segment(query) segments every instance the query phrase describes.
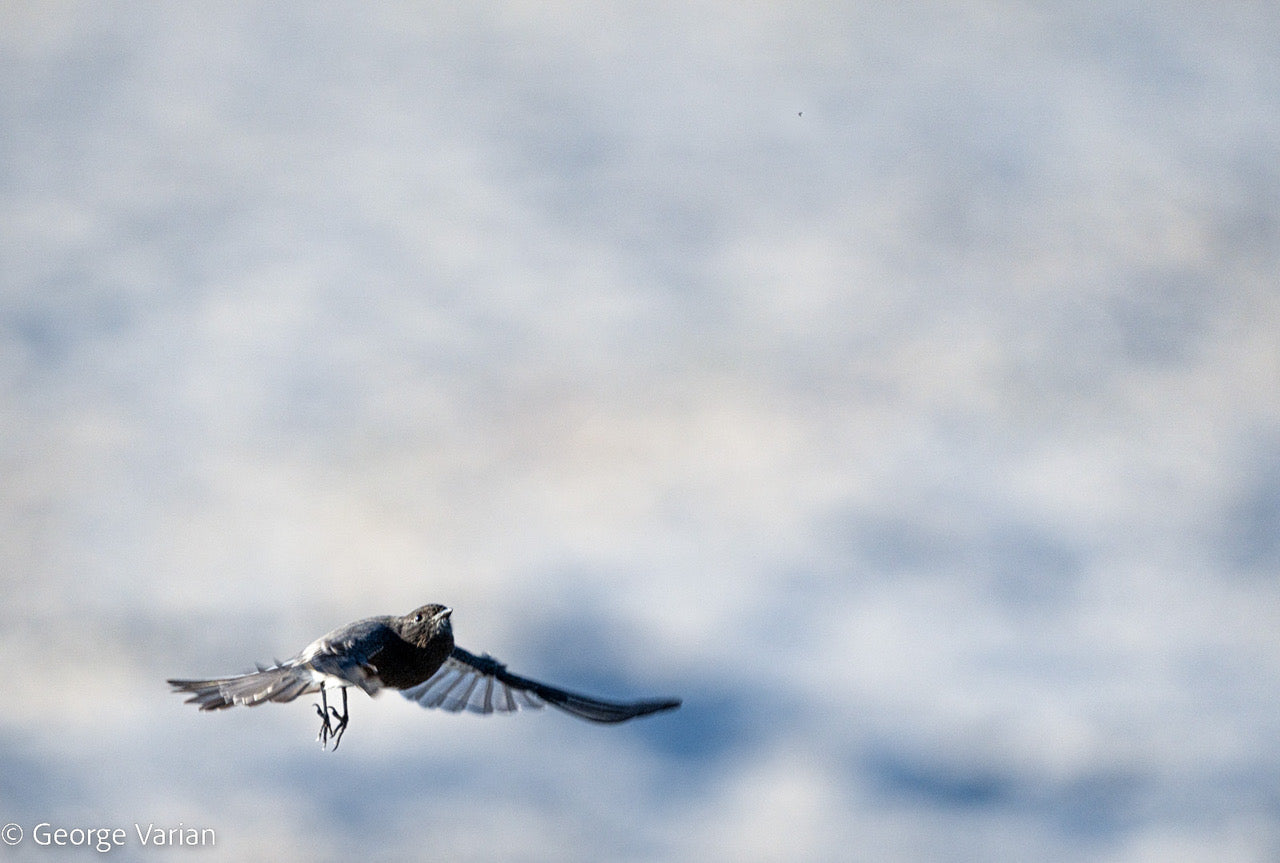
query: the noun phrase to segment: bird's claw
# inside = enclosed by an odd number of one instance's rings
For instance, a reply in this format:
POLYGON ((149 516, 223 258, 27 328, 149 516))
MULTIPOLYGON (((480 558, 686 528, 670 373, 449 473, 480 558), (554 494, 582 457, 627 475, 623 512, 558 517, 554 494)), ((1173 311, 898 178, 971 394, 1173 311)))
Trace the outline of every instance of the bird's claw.
POLYGON ((323 749, 327 749, 329 740, 333 740, 333 751, 336 751, 348 724, 349 716, 347 705, 346 687, 341 687, 343 702, 343 709, 341 713, 327 704, 327 695, 323 683, 321 689, 322 703, 313 705, 322 722, 317 738, 323 749), (337 722, 336 726, 331 722, 331 718, 337 722))

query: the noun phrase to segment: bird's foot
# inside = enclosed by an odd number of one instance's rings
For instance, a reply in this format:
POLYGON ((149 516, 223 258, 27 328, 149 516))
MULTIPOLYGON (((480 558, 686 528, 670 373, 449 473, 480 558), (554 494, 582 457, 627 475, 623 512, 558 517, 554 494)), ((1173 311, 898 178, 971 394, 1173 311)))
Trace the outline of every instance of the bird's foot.
POLYGON ((322 720, 319 732, 317 736, 317 741, 321 743, 322 748, 327 748, 327 742, 333 732, 328 714, 325 709, 319 704, 315 704, 314 707, 317 714, 322 720))
POLYGON ((321 744, 323 749, 327 749, 329 740, 333 740, 333 751, 338 748, 341 738, 347 727, 349 718, 347 704, 346 687, 340 687, 343 701, 343 709, 341 713, 327 703, 326 687, 322 684, 321 689, 322 703, 313 705, 322 722, 317 739, 321 744))
POLYGON ((341 687, 343 706, 341 715, 335 708, 330 707, 329 711, 338 724, 332 729, 333 741, 333 750, 336 752, 343 734, 348 726, 349 716, 347 705, 346 687, 341 687))

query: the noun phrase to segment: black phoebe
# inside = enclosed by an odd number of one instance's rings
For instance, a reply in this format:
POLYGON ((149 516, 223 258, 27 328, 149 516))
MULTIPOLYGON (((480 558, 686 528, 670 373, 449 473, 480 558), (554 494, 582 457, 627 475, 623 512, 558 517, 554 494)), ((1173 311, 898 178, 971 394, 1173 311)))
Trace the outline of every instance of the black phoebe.
POLYGON ((513 674, 502 663, 487 654, 477 656, 454 645, 450 619, 452 609, 438 604, 427 604, 403 616, 382 616, 363 619, 339 628, 312 642, 293 658, 243 675, 205 680, 168 680, 174 691, 195 693, 186 702, 198 704, 201 710, 217 710, 239 705, 253 706, 266 701, 289 702, 302 695, 320 691, 321 703, 314 706, 322 721, 318 738, 324 748, 332 737, 335 752, 348 723, 346 687, 356 685, 373 696, 385 686, 426 707, 440 707, 450 712, 505 713, 549 704, 583 719, 610 724, 681 706, 679 699, 658 699, 633 702, 611 702, 576 694, 513 674), (327 704, 326 688, 337 686, 342 691, 342 713, 327 704))

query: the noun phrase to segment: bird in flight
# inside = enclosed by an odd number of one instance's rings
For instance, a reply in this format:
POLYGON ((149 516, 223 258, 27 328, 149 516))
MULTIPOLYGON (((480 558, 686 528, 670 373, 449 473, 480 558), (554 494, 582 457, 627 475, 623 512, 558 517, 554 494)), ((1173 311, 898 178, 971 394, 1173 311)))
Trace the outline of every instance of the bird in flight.
POLYGON ((425 707, 438 707, 451 712, 506 713, 551 705, 582 719, 611 724, 681 706, 679 698, 618 702, 588 697, 516 675, 489 654, 476 655, 454 645, 450 619, 452 608, 430 603, 402 616, 378 616, 355 621, 316 639, 293 658, 238 676, 198 680, 168 679, 175 692, 192 693, 185 703, 196 703, 201 710, 217 710, 239 705, 253 706, 269 701, 287 703, 301 696, 319 691, 321 701, 314 707, 321 721, 318 739, 324 749, 331 740, 335 752, 349 722, 346 688, 356 685, 372 697, 384 688, 399 690, 403 696, 425 707), (341 690, 342 712, 328 704, 328 690, 341 690))

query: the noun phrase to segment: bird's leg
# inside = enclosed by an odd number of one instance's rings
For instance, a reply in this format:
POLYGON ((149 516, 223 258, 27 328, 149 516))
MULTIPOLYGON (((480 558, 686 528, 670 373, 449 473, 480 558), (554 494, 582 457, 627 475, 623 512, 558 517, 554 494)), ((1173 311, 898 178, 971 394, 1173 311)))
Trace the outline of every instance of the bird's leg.
MULTIPOLYGON (((327 741, 333 734, 333 729, 330 722, 329 713, 330 709, 327 703, 327 699, 325 683, 322 681, 320 685, 321 703, 313 705, 322 722, 321 726, 317 739, 321 744, 323 748, 327 748, 327 741)), ((344 690, 344 700, 345 698, 345 688, 344 690)))
POLYGON ((337 726, 332 729, 332 733, 334 742, 334 752, 338 748, 341 738, 348 724, 349 718, 347 704, 346 686, 341 686, 340 690, 342 694, 342 699, 343 707, 340 715, 335 708, 329 707, 328 710, 338 722, 337 726))

